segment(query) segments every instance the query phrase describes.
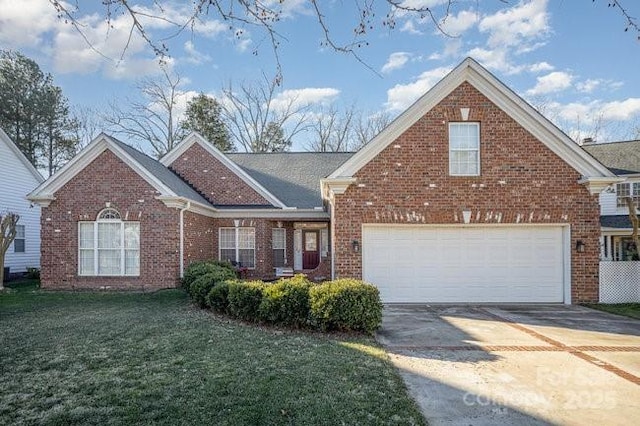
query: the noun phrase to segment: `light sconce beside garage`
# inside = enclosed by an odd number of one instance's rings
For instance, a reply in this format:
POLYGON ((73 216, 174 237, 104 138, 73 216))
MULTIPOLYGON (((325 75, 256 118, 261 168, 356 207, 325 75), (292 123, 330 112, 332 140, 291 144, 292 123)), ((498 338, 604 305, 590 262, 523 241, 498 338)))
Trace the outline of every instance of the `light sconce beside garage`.
POLYGON ((352 247, 354 252, 358 253, 360 250, 360 244, 358 240, 353 240, 352 243, 352 247))
POLYGON ((580 253, 583 253, 585 250, 585 245, 583 241, 581 240, 577 240, 576 245, 576 251, 580 253))

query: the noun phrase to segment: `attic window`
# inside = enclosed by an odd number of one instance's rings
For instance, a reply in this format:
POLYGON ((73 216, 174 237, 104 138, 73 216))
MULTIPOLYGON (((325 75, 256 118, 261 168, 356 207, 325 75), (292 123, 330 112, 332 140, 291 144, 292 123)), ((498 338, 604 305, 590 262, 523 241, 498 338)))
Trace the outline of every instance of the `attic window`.
POLYGON ((112 208, 107 208, 103 210, 98 214, 97 220, 121 220, 121 216, 119 212, 116 210, 112 208))
POLYGON ((449 174, 453 176, 478 176, 480 173, 480 136, 479 123, 459 122, 449 123, 449 174))

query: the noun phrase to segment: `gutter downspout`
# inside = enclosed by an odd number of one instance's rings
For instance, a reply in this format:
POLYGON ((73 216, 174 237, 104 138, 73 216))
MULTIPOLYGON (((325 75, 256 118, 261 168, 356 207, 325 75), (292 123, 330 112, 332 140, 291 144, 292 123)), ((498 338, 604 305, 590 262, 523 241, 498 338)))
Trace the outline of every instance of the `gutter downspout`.
POLYGON ((179 211, 179 219, 180 221, 179 225, 180 229, 180 248, 179 246, 180 256, 179 265, 180 279, 184 278, 184 211, 190 208, 191 203, 187 200, 186 206, 179 211))

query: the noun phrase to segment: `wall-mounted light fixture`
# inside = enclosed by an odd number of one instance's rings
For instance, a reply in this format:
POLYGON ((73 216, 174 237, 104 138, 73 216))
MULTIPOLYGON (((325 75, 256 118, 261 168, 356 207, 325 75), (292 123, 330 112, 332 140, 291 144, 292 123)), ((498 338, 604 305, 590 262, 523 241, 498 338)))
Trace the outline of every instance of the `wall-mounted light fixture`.
POLYGON ((576 243, 576 251, 580 253, 583 253, 585 250, 585 243, 581 240, 577 240, 576 243))
POLYGON ((360 244, 358 240, 353 240, 352 243, 352 247, 354 252, 356 252, 356 253, 360 251, 360 244))
POLYGON ((462 211, 463 217, 463 219, 465 224, 469 224, 470 223, 471 215, 471 210, 465 209, 462 211))

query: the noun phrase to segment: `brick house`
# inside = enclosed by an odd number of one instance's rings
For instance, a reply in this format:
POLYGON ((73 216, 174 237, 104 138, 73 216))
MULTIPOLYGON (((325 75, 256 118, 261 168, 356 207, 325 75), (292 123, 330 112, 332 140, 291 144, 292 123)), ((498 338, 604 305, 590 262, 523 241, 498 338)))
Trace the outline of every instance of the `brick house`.
POLYGON ((377 285, 385 302, 533 302, 574 303, 598 300, 599 207, 597 194, 619 179, 475 61, 468 58, 357 153, 225 154, 194 133, 158 162, 103 133, 63 169, 28 196, 42 206, 42 286, 48 288, 163 288, 177 285, 185 265, 193 261, 215 258, 240 262, 252 277, 269 277, 289 268, 320 280, 335 277, 360 277, 377 285))

